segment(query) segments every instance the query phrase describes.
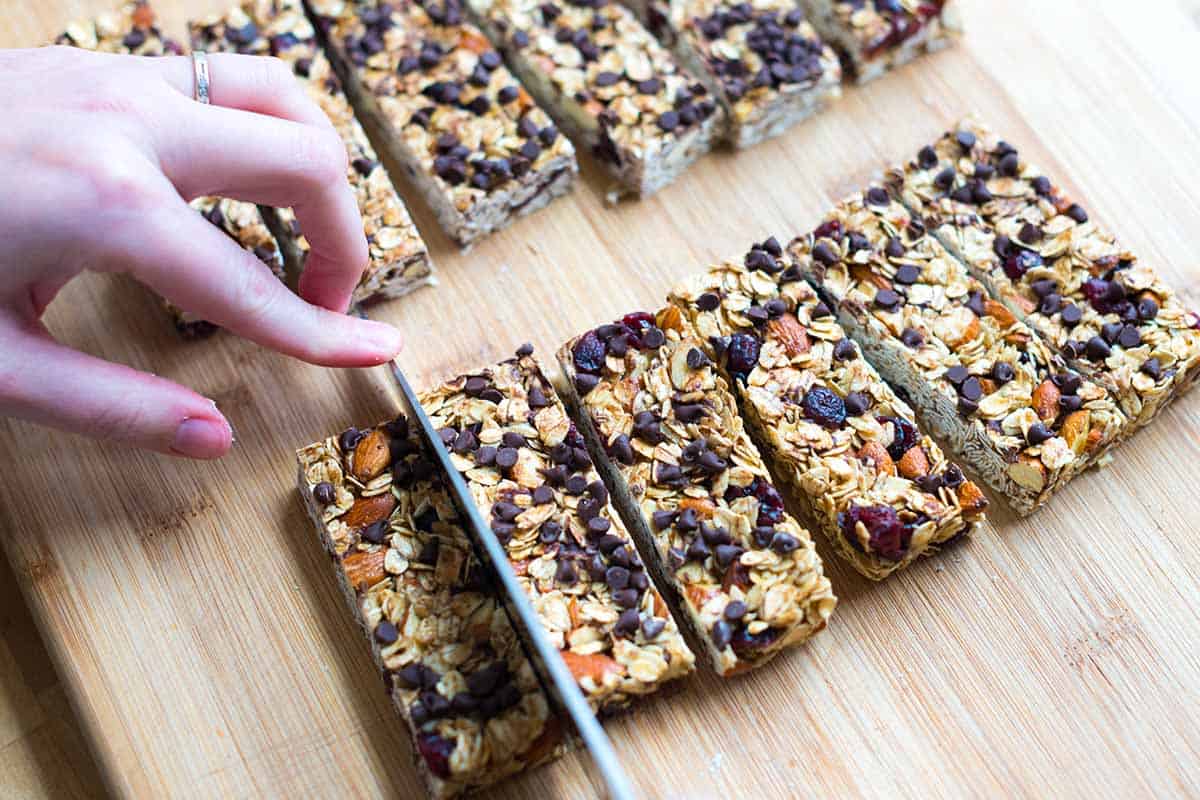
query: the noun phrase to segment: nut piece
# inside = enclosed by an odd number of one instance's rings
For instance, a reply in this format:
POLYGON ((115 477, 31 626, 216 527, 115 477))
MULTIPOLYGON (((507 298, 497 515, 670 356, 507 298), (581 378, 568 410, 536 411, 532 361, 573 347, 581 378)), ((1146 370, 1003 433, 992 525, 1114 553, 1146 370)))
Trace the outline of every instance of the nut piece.
POLYGON ((1087 410, 1081 409, 1072 413, 1066 417, 1061 427, 1060 434, 1066 441, 1068 445, 1077 456, 1084 453, 1088 444, 1091 422, 1091 415, 1087 410))
POLYGON ((389 517, 395 507, 395 497, 389 492, 357 499, 346 513, 341 518, 345 525, 352 529, 358 529, 389 517))
POLYGON ((679 503, 680 510, 692 509, 701 519, 711 519, 716 511, 716 507, 712 501, 707 498, 699 498, 684 496, 679 503))
POLYGON ((986 498, 978 486, 970 481, 964 481, 960 486, 958 492, 958 500, 965 513, 981 513, 987 508, 989 504, 986 498))
POLYGON ((898 462, 899 471, 902 476, 911 480, 928 475, 929 471, 929 463, 923 448, 918 445, 909 448, 898 462))
POLYGON ((1046 476, 1046 471, 1040 460, 1023 453, 1017 462, 1009 466, 1008 471, 1011 478, 1019 485, 1032 491, 1041 491, 1045 484, 1046 476))
POLYGON ((776 338, 784 347, 789 357, 794 357, 809 352, 811 345, 806 331, 794 315, 785 314, 770 321, 768 326, 770 335, 776 338))
MULTIPOLYGON (((886 448, 879 441, 869 441, 862 446, 857 454, 858 458, 872 463, 878 471, 892 476, 896 476, 896 466, 886 448)), ((919 448, 909 448, 914 451, 919 448)))
POLYGON ((390 461, 390 447, 386 436, 381 429, 376 428, 358 442, 354 450, 353 473, 354 477, 365 483, 380 475, 387 467, 390 461))
POLYGON ((384 579, 385 575, 384 563, 387 552, 387 548, 380 548, 373 551, 357 551, 345 557, 342 563, 346 577, 354 588, 359 591, 364 591, 371 586, 384 579))
POLYGON ((672 330, 683 334, 684 330, 681 311, 676 306, 668 305, 659 311, 656 316, 656 326, 665 331, 672 330))
POLYGON ((989 299, 984 302, 985 314, 994 318, 1004 330, 1016 324, 1016 318, 1008 308, 1002 303, 993 299, 989 299))
POLYGON ((1061 393, 1057 386, 1049 379, 1045 379, 1032 394, 1032 405, 1038 416, 1043 422, 1050 423, 1054 421, 1058 414, 1059 401, 1061 393))
POLYGON ((573 676, 580 682, 585 678, 589 678, 598 686, 603 684, 605 675, 610 673, 620 676, 623 672, 623 668, 612 658, 601 653, 595 653, 582 655, 569 650, 560 651, 561 657, 573 676))

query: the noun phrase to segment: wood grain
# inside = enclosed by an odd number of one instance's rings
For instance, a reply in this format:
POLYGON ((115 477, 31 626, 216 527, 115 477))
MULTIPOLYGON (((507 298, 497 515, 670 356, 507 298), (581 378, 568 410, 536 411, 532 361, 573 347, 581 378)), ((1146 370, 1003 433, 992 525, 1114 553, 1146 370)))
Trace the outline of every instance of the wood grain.
MULTIPOLYGON (((997 502, 990 526, 973 541, 872 586, 822 551, 841 603, 828 631, 759 672, 726 683, 700 674, 678 696, 655 700, 608 726, 619 753, 647 797, 746 797, 1178 796, 1200 792, 1200 559, 1193 465, 1200 463, 1200 395, 1192 395, 1118 451, 1113 468, 1083 476, 1032 519, 1018 520, 997 502)), ((67 343, 185 382, 216 398, 238 432, 235 452, 217 464, 182 463, 6 422, 0 436, 9 464, 0 492, 5 547, 112 789, 133 796, 417 795, 402 737, 292 489, 292 449, 334 430, 387 416, 394 405, 384 373, 323 370, 295 363, 224 335, 196 345, 175 341, 151 299, 128 281, 90 277, 72 283, 49 311, 49 325, 67 343)), ((590 164, 577 192, 463 255, 453 251, 413 193, 404 187, 441 268, 442 285, 374 312, 404 328, 411 342, 403 361, 419 383, 497 359, 528 338, 546 355, 570 334, 629 310, 654 306, 679 276, 774 232, 782 238, 811 226, 826 206, 890 161, 908 154, 964 112, 976 111, 1078 193, 1088 208, 1200 303, 1195 245, 1200 167, 1200 3, 1165 0, 1132 3, 1082 0, 964 0, 966 42, 847 95, 831 112, 742 155, 714 154, 658 197, 609 210, 601 203, 603 184, 590 164)), ((575 755, 495 792, 496 797, 597 795, 584 758, 575 755)), ((5 11, 0 46, 45 39, 70 15, 102 7, 103 1, 44 0, 31 12, 5 11)), ((185 3, 159 0, 168 27, 181 32, 185 3)), ((195 0, 193 13, 221 5, 195 0)))

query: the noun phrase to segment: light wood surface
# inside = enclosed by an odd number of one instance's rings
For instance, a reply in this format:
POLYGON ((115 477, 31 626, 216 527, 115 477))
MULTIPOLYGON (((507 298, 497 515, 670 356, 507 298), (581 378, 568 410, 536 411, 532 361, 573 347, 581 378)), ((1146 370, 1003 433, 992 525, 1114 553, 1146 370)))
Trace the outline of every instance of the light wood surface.
MULTIPOLYGON (((652 797, 750 797, 1175 796, 1200 793, 1200 549, 1195 472, 1200 460, 1200 393, 1195 393, 1118 451, 1112 468, 1083 476, 1032 519, 1018 520, 997 501, 988 527, 975 540, 875 585, 858 578, 821 547, 841 602, 827 633, 762 670, 727 683, 701 673, 673 698, 653 700, 607 727, 641 791, 652 797)), ((70 284, 48 314, 51 329, 72 345, 180 380, 215 398, 234 423, 235 452, 216 464, 187 464, 5 421, 0 438, 7 461, 0 490, 2 541, 108 784, 117 794, 139 796, 419 796, 419 786, 395 719, 294 492, 292 450, 327 433, 388 416, 394 405, 384 372, 323 370, 290 361, 225 335, 194 345, 175 340, 152 299, 127 280, 89 277, 70 284)), ((437 257, 442 285, 372 312, 404 327, 410 344, 403 361, 418 384, 502 357, 527 338, 547 357, 566 336, 631 309, 653 307, 677 278, 772 232, 782 238, 812 226, 823 209, 890 160, 906 156, 964 112, 975 111, 1074 190, 1087 206, 1199 305, 1200 3, 1162 0, 1137 3, 1078 0, 962 0, 968 33, 963 44, 846 95, 829 113, 749 152, 708 156, 677 184, 651 200, 608 209, 601 202, 604 183, 590 166, 575 193, 462 255, 452 250, 412 191, 402 186, 437 257)), ((101 8, 105 0, 3 5, 0 46, 43 40, 73 15, 101 8)), ((584 757, 574 755, 494 792, 496 797, 597 795, 584 757)), ((5 679, 0 732, 27 729, 43 697, 5 679)), ((158 0, 168 28, 181 32, 188 2, 158 0)), ((71 782, 69 752, 42 777, 71 782)), ((223 5, 195 0, 193 14, 223 5)), ((73 792, 42 782, 43 794, 73 792)))

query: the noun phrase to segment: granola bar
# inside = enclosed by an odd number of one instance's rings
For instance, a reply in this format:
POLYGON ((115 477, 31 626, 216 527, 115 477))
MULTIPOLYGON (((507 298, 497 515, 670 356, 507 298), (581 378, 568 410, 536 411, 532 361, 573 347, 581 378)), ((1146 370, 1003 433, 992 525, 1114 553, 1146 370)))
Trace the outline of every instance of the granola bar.
POLYGON ((346 80, 346 91, 364 119, 381 131, 393 158, 405 166, 446 232, 464 247, 570 190, 578 170, 572 145, 516 81, 478 29, 464 21, 460 0, 401 0, 392 4, 370 0, 310 0, 310 6, 327 32, 329 53, 346 80))
POLYGON ((830 539, 838 553, 867 578, 878 580, 974 529, 981 522, 988 501, 957 465, 947 462, 940 448, 916 426, 912 409, 887 386, 838 324, 831 311, 794 269, 784 269, 782 248, 774 238, 754 246, 742 262, 726 261, 686 280, 671 293, 671 299, 736 391, 752 437, 792 489, 794 497, 830 539))
POLYGON ((1079 472, 1096 463, 1123 432, 1128 422, 1104 387, 1083 378, 1066 366, 1030 328, 1016 318, 1002 303, 988 297, 986 289, 881 186, 873 186, 838 204, 814 231, 791 242, 787 254, 793 266, 815 283, 843 323, 887 379, 904 390, 921 412, 925 425, 947 441, 986 481, 1003 494, 1020 513, 1032 512, 1079 472))
POLYGON ((842 53, 857 83, 863 84, 880 76, 890 69, 907 63, 923 53, 937 51, 949 45, 962 33, 957 1, 952 0, 800 0, 820 34, 842 53))
POLYGON ((589 0, 577 3, 558 0, 474 0, 471 7, 483 28, 502 51, 523 83, 574 140, 586 145, 617 180, 623 190, 647 196, 673 181, 688 165, 710 149, 720 115, 704 84, 678 65, 669 52, 657 42, 628 9, 613 0, 589 0))
POLYGON ((609 502, 608 492, 593 466, 581 434, 576 429, 527 345, 512 359, 447 382, 421 395, 420 400, 467 483, 482 514, 491 522, 546 629, 594 710, 604 714, 624 707, 636 696, 648 694, 694 670, 694 658, 631 540, 609 502))
MULTIPOLYGON (((248 0, 220 15, 209 16, 188 24, 193 49, 277 56, 289 64, 303 89, 326 113, 346 145, 349 164, 347 176, 357 200, 369 246, 369 263, 352 297, 355 303, 381 298, 401 296, 432 281, 432 266, 428 250, 354 114, 337 78, 317 42, 315 31, 305 14, 300 0, 248 0)), ((264 217, 281 244, 291 274, 300 274, 309 249, 292 209, 263 209, 264 217)))
MULTIPOLYGON (((184 49, 177 42, 164 36, 156 25, 155 13, 148 0, 136 0, 122 4, 118 10, 101 14, 92 19, 74 21, 55 39, 55 43, 99 52, 156 57, 166 55, 181 55, 184 49)), ((264 223, 259 210, 252 204, 223 198, 203 197, 190 202, 193 207, 247 250, 254 253, 282 278, 283 262, 276 242, 264 223)), ((216 326, 163 300, 164 306, 179 332, 190 339, 205 336, 216 330, 216 326)))
POLYGON ((1119 244, 1113 235, 1095 222, 1046 175, 980 123, 967 119, 932 145, 922 148, 913 161, 888 173, 889 186, 998 299, 1020 316, 1076 369, 1111 389, 1131 422, 1130 432, 1148 423, 1172 399, 1194 384, 1200 374, 1200 315, 1187 309, 1173 290, 1149 266, 1119 244))
POLYGON ((339 582, 385 680, 389 696, 411 735, 415 761, 433 798, 451 798, 552 760, 565 749, 565 736, 500 600, 487 587, 487 577, 472 550, 434 460, 402 417, 380 426, 348 430, 299 450, 299 491, 336 570, 339 582))
POLYGON ((820 110, 841 95, 841 65, 835 53, 818 35, 792 0, 637 0, 628 3, 652 32, 670 46, 679 63, 703 80, 725 111, 720 136, 740 149, 777 135, 820 110))
POLYGON ((783 649, 803 642, 824 628, 837 602, 808 532, 787 513, 758 452, 743 428, 733 395, 698 341, 689 338, 679 309, 671 305, 654 316, 638 312, 572 339, 557 354, 567 381, 569 400, 627 523, 660 584, 672 587, 696 641, 702 642, 715 670, 725 677, 765 664, 783 649))

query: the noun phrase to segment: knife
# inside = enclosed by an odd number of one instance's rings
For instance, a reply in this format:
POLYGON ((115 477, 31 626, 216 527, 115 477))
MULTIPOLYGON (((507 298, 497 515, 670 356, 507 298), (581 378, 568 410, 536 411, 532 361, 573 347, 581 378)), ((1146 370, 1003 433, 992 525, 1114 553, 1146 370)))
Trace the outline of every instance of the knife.
POLYGON ((533 650, 537 657, 533 661, 543 667, 540 671, 569 715, 604 780, 610 800, 632 800, 635 796, 630 782, 616 756, 610 741, 593 713, 575 679, 547 634, 508 560, 506 551, 480 513, 463 478, 452 462, 446 449, 397 362, 393 360, 388 364, 409 413, 429 450, 434 453, 445 476, 449 492, 481 563, 490 566, 491 574, 497 577, 509 615, 524 635, 523 639, 533 650))

